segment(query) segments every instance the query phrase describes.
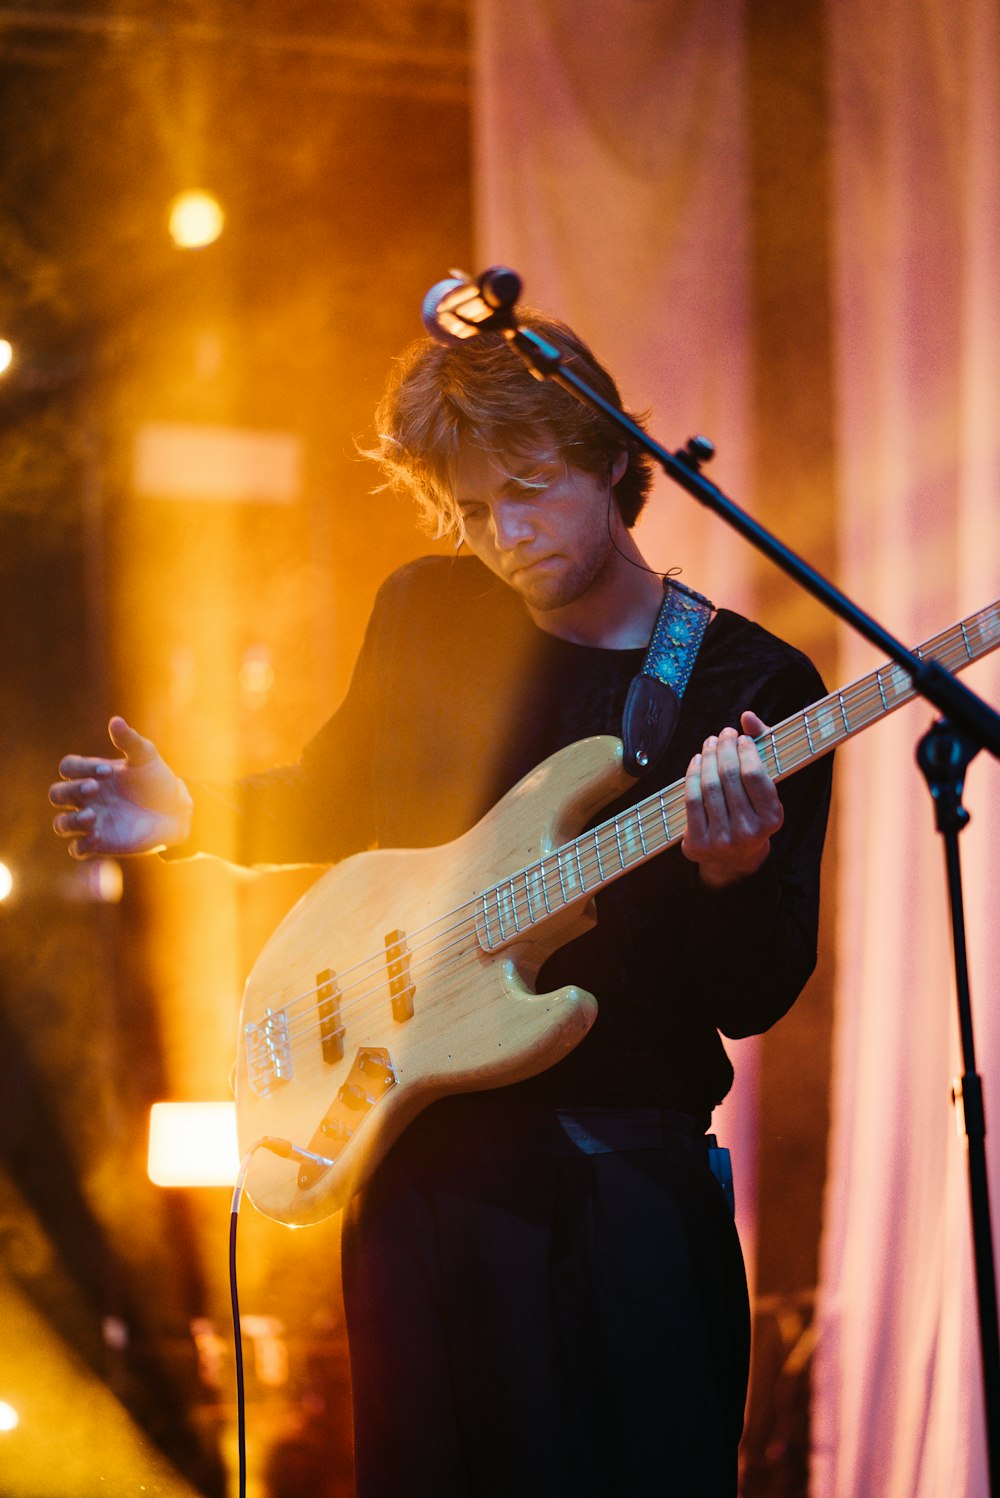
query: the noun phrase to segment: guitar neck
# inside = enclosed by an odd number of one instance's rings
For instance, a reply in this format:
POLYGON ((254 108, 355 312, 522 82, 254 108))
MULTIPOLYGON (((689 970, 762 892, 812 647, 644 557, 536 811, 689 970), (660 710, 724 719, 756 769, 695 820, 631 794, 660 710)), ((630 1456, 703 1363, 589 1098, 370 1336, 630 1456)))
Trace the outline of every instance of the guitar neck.
MULTIPOLYGON (((477 900, 477 925, 480 943, 488 951, 502 946, 558 911, 593 895, 621 876, 682 840, 687 827, 683 778, 611 818, 482 893, 477 900)), ((756 741, 766 772, 776 783, 824 755, 916 697, 917 692, 907 671, 890 662, 849 686, 831 694, 772 727, 756 741)), ((934 659, 954 673, 1000 646, 1000 604, 999 600, 924 643, 913 652, 920 658, 934 659)))

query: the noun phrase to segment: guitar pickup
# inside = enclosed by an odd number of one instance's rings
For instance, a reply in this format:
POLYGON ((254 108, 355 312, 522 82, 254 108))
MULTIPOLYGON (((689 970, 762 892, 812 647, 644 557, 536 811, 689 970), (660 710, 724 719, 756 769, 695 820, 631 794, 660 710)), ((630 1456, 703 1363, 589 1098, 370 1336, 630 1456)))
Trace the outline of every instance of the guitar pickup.
POLYGON ((385 941, 388 978, 393 1018, 398 1022, 403 1022, 413 1017, 415 990, 410 971, 411 956, 407 946, 405 932, 397 929, 386 934, 385 941))
POLYGON ((344 1027, 341 1021, 340 1006, 341 994, 334 971, 328 968, 318 973, 316 977, 316 987, 322 1051, 324 1061, 331 1064, 340 1061, 344 1055, 344 1027))

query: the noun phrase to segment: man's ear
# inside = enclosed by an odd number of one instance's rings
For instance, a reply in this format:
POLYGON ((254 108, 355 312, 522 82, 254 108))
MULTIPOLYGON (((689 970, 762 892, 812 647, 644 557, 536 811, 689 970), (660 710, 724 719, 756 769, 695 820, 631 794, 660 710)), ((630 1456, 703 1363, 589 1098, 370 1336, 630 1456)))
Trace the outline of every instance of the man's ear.
POLYGON ((620 481, 627 471, 629 461, 629 457, 626 450, 622 450, 615 459, 611 467, 610 474, 610 478, 611 486, 614 487, 620 481))

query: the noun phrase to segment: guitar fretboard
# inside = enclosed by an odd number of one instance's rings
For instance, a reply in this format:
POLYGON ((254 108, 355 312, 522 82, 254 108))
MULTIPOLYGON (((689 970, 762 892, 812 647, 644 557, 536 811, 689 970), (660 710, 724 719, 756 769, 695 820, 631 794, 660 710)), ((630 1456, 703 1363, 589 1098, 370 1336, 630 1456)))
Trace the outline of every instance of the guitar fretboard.
MULTIPOLYGON (((482 950, 493 951, 511 942, 557 912, 585 900, 616 879, 680 841, 687 830, 683 780, 678 780, 482 892, 476 899, 476 933, 482 950)), ((756 742, 767 774, 776 782, 797 771, 914 698, 917 692, 907 671, 890 662, 847 687, 833 693, 768 730, 756 742)), ((955 673, 1000 645, 1000 600, 922 644, 913 654, 933 659, 955 673)))

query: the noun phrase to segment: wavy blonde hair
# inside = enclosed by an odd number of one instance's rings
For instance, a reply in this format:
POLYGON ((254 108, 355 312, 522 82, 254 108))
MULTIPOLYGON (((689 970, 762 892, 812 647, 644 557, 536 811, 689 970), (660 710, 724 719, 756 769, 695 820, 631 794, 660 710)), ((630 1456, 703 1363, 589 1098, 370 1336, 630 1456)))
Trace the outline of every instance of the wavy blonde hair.
MULTIPOLYGON (((378 463, 385 479, 380 488, 407 494, 417 502, 423 528, 434 537, 461 540, 462 527, 450 480, 459 451, 471 446, 493 454, 500 463, 556 454, 570 467, 592 473, 607 472, 623 449, 629 454, 626 472, 613 491, 624 521, 631 528, 645 503, 652 479, 652 461, 634 439, 619 430, 609 417, 585 405, 553 381, 538 381, 502 334, 489 333, 449 347, 425 337, 409 346, 396 362, 376 414, 377 442, 363 452, 378 463)), ((529 309, 519 309, 520 323, 558 347, 566 367, 571 367, 618 410, 624 410, 616 383, 582 340, 568 326, 529 309)), ((627 414, 644 429, 646 415, 627 414)))

